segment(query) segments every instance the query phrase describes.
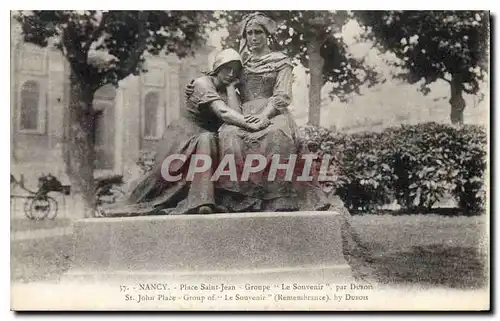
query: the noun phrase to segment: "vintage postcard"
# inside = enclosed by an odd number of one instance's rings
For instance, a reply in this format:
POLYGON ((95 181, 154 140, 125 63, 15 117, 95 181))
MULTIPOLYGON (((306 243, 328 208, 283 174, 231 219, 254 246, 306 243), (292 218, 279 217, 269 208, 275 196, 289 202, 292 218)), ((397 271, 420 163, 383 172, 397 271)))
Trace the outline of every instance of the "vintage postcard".
POLYGON ((490 154, 490 15, 488 11, 133 11, 41 11, 11 10, 10 174, 11 310, 90 310, 227 311, 234 310, 375 311, 490 310, 490 154))

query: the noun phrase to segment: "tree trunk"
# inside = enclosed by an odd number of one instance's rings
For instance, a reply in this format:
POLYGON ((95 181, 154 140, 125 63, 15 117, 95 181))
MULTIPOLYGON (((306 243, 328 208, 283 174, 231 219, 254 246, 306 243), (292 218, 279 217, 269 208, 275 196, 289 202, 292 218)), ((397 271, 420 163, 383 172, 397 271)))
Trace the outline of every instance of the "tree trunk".
POLYGON ((463 112, 466 106, 465 100, 462 95, 462 82, 459 76, 453 75, 451 81, 451 95, 449 100, 451 107, 450 119, 452 124, 459 124, 459 125, 463 124, 463 112))
POLYGON ((307 46, 307 52, 309 56, 310 85, 309 90, 309 124, 311 125, 320 126, 321 102, 321 91, 323 84, 322 74, 323 74, 324 59, 322 58, 320 52, 320 48, 321 44, 317 38, 314 36, 309 39, 307 46))
POLYGON ((63 152, 66 171, 71 183, 75 202, 73 210, 78 212, 75 216, 84 217, 92 217, 95 209, 94 192, 94 162, 95 158, 94 141, 94 117, 92 105, 94 93, 93 90, 81 82, 76 75, 72 72, 70 76, 70 99, 68 108, 65 109, 64 126, 64 137, 63 152))

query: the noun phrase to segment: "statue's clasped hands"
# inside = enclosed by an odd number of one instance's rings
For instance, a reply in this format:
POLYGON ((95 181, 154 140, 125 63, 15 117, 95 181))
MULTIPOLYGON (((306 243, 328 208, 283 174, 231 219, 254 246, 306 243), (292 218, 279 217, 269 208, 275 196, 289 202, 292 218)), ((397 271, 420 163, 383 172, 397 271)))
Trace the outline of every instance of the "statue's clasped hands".
MULTIPOLYGON (((245 121, 248 125, 249 129, 253 131, 259 131, 268 127, 272 123, 266 116, 261 114, 255 115, 248 115, 244 116, 245 121)), ((185 97, 188 98, 194 93, 194 85, 192 81, 186 85, 185 92, 185 97)), ((236 79, 227 86, 235 88, 239 83, 239 79, 236 79)))
POLYGON ((271 122, 268 118, 263 115, 259 114, 255 115, 246 115, 244 118, 247 124, 248 123, 251 127, 251 128, 257 131, 267 128, 271 123, 271 122))

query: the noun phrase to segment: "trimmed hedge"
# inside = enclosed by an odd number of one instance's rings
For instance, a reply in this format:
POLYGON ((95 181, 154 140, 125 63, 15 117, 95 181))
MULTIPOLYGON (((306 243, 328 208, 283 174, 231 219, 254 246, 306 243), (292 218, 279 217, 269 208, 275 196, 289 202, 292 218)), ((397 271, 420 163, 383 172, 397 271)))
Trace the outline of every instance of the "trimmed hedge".
POLYGON ((484 128, 476 125, 468 125, 457 127, 432 122, 415 125, 405 125, 395 128, 389 128, 381 132, 368 132, 349 134, 330 131, 324 128, 308 126, 301 128, 303 141, 311 151, 323 156, 328 155, 332 157, 332 168, 337 179, 333 183, 337 193, 351 211, 370 212, 395 201, 406 211, 428 211, 445 195, 454 195, 460 207, 470 212, 484 210, 486 194, 484 183, 486 164, 487 136, 484 128))

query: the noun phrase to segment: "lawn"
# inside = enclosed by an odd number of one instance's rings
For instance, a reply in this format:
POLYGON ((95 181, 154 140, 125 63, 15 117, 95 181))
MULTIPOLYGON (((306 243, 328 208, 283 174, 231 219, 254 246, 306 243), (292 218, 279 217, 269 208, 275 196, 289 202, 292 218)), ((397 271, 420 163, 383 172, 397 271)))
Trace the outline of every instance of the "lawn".
MULTIPOLYGON (((353 225, 361 238, 375 254, 373 261, 370 265, 374 277, 379 283, 401 285, 414 284, 452 288, 479 288, 486 284, 484 251, 480 251, 482 245, 489 243, 482 236, 486 235, 487 222, 485 216, 459 217, 450 217, 435 215, 355 215, 353 219, 353 225)), ((70 267, 73 238, 69 236, 43 239, 14 242, 11 247, 11 279, 22 282, 49 279, 56 279, 70 267)))
POLYGON ((437 286, 453 288, 478 288, 483 286, 487 283, 486 270, 486 248, 488 243, 487 237, 487 221, 485 216, 459 217, 449 217, 437 215, 406 215, 402 216, 382 215, 353 216, 353 225, 361 238, 374 253, 374 259, 371 267, 378 282, 388 284, 418 284, 422 286, 437 286))

